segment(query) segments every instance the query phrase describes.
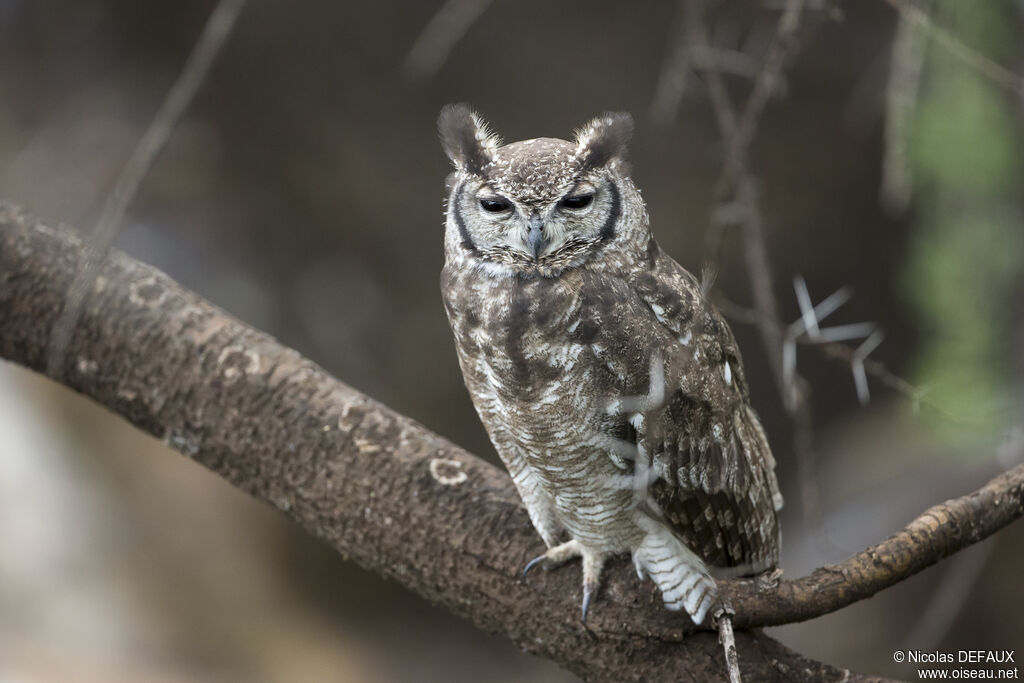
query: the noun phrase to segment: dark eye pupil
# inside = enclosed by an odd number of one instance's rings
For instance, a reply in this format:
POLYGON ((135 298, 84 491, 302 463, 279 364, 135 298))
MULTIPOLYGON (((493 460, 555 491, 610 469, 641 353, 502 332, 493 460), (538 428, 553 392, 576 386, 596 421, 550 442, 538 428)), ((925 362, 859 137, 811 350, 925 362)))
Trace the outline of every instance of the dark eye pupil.
POLYGON ((593 198, 593 194, 585 194, 565 198, 560 203, 562 207, 572 209, 580 209, 585 207, 590 204, 593 198))
POLYGON ((508 201, 501 199, 480 199, 480 204, 483 209, 490 212, 502 212, 507 210, 510 206, 508 201))

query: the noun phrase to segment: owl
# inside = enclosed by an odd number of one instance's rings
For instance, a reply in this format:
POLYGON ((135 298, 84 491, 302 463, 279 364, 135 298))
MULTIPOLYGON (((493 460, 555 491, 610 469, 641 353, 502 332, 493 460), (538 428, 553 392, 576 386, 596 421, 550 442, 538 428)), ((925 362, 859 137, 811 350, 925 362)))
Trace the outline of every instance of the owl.
POLYGON ((633 122, 627 113, 606 113, 577 130, 574 141, 540 137, 503 145, 470 107, 448 104, 439 115, 441 146, 456 168, 449 177, 441 288, 464 379, 474 405, 547 550, 525 567, 553 568, 575 557, 582 560, 582 617, 584 622, 607 558, 629 553, 639 578, 651 577, 669 610, 685 609, 695 623, 701 624, 715 603, 717 577, 756 574, 778 565, 780 537, 776 513, 782 506, 772 455, 757 417, 751 408, 740 354, 729 327, 703 296, 698 281, 660 248, 650 231, 647 211, 624 158, 633 122))

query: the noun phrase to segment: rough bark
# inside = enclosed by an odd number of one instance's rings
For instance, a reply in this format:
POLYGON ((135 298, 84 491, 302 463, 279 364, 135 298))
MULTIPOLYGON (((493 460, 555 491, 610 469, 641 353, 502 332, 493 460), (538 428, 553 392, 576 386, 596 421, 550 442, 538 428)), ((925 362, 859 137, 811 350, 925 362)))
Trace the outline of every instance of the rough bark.
MULTIPOLYGON (((106 259, 53 379, 86 395, 260 499, 269 502, 345 556, 472 621, 486 631, 503 634, 524 649, 549 658, 588 680, 699 681, 724 679, 726 668, 714 633, 692 633, 686 616, 666 611, 650 581, 639 584, 626 561, 614 562, 585 628, 578 620, 579 574, 573 567, 521 578, 522 566, 543 549, 505 473, 331 377, 315 364, 238 321, 150 267, 114 251, 106 259)), ((737 628, 807 619, 862 598, 987 535, 1023 513, 1024 468, 1015 469, 972 496, 934 508, 898 535, 836 567, 820 569, 807 578, 767 585, 752 581, 729 582, 722 590, 735 611, 737 628)), ((72 229, 47 227, 11 205, 0 203, 0 356, 41 372, 46 370, 48 341, 85 250, 72 229)), ((860 676, 800 657, 759 632, 737 631, 736 638, 744 680, 860 680, 860 676)))

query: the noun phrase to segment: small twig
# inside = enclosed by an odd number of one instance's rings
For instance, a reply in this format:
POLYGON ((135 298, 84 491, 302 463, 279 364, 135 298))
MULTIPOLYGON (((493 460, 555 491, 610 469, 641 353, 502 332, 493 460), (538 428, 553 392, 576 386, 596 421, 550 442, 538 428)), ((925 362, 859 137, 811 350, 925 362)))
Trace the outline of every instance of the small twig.
POLYGON ((864 366, 864 362, 868 355, 881 343, 885 336, 883 331, 879 330, 875 330, 855 351, 851 366, 855 382, 858 399, 862 405, 866 405, 870 399, 870 395, 864 366))
MULTIPOLYGON (((765 317, 770 320, 780 320, 778 301, 774 289, 774 279, 771 268, 764 234, 765 230, 753 180, 744 172, 737 180, 737 198, 747 209, 748 215, 744 225, 744 256, 750 283, 751 294, 756 308, 763 312, 765 317)), ((770 326, 764 325, 759 328, 770 366, 773 370, 784 402, 792 412, 794 398, 781 373, 782 339, 770 326)))
POLYGON ((66 348, 80 318, 85 297, 92 288, 107 251, 117 234, 127 207, 134 197, 140 185, 205 79, 214 61, 229 37, 245 4, 245 0, 221 0, 208 19, 200 37, 186 61, 178 78, 168 92, 159 109, 123 169, 105 202, 102 212, 88 241, 88 248, 70 289, 69 295, 61 315, 55 324, 48 348, 47 373, 53 376, 63 367, 66 348))
POLYGON ((938 44, 963 63, 999 85, 1024 97, 1024 77, 1011 71, 967 45, 947 30, 935 24, 926 12, 908 0, 886 0, 886 2, 900 13, 902 17, 918 25, 938 44))
POLYGON ((722 646, 730 683, 742 683, 739 661, 731 619, 732 611, 725 607, 714 619, 719 638, 719 642, 722 646))
POLYGON ((756 327, 762 324, 763 319, 759 312, 755 309, 739 305, 731 300, 726 298, 719 292, 714 298, 714 305, 723 315, 732 321, 756 327))
MULTIPOLYGON (((881 361, 866 359, 862 362, 866 372, 887 387, 914 402, 923 402, 926 390, 916 386, 889 370, 881 361)), ((814 345, 826 356, 850 364, 855 358, 856 350, 842 343, 828 342, 814 345)))
POLYGON ((493 0, 447 0, 426 25, 413 44, 402 65, 402 69, 406 76, 412 79, 419 80, 430 78, 438 72, 456 45, 466 34, 472 26, 490 5, 493 0))
MULTIPOLYGON (((864 357, 862 364, 866 373, 877 380, 883 385, 901 395, 910 401, 916 412, 922 406, 927 406, 930 411, 951 423, 966 426, 978 426, 962 416, 950 412, 937 403, 927 398, 928 391, 927 387, 918 387, 892 372, 885 364, 880 361, 864 357)), ((844 344, 838 343, 816 343, 815 346, 827 357, 849 364, 854 363, 856 350, 844 344)))
MULTIPOLYGON (((737 118, 725 92, 719 73, 711 67, 707 72, 717 91, 715 109, 719 114, 720 128, 727 146, 726 163, 719 185, 719 195, 725 195, 733 186, 736 199, 744 208, 743 217, 745 257, 755 305, 770 320, 780 320, 764 233, 763 222, 753 180, 749 175, 746 151, 754 136, 761 113, 780 80, 780 74, 795 43, 795 34, 805 0, 787 0, 784 11, 777 24, 775 34, 752 90, 741 113, 737 118)), ((761 329, 762 338, 783 399, 790 407, 791 414, 795 413, 794 394, 784 380, 781 367, 782 343, 780 336, 764 325, 761 329)))
POLYGON ((784 329, 782 346, 783 372, 786 394, 793 401, 794 413, 798 407, 795 386, 796 382, 797 342, 805 337, 816 342, 825 338, 836 337, 840 339, 846 339, 869 335, 874 328, 873 324, 862 335, 858 333, 864 330, 864 324, 832 327, 823 330, 819 328, 819 323, 836 310, 850 298, 850 290, 845 287, 838 290, 817 305, 813 305, 804 279, 798 275, 794 279, 794 289, 802 316, 784 329))
POLYGON ((860 339, 869 337, 877 331, 875 324, 868 322, 833 326, 820 330, 819 334, 811 338, 810 341, 815 343, 822 342, 840 342, 855 339, 860 339))
POLYGON ((820 336, 818 324, 819 317, 815 313, 814 309, 806 282, 802 276, 794 276, 794 288, 800 309, 801 309, 803 326, 807 333, 813 338, 820 336))

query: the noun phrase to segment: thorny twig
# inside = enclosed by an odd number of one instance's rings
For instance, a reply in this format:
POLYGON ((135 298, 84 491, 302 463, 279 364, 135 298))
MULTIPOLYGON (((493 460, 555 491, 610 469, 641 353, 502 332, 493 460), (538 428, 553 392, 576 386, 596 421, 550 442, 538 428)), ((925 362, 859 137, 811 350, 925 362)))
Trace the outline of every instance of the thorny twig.
POLYGON ((48 350, 48 374, 54 374, 63 366, 66 348, 81 316, 85 296, 91 289, 108 250, 119 230, 127 207, 134 197, 139 187, 197 92, 203 83, 213 63, 228 39, 245 4, 245 0, 221 0, 208 19, 202 33, 184 65, 178 78, 167 93, 159 109, 123 169, 105 202, 102 212, 88 241, 88 248, 70 287, 69 295, 61 315, 55 323, 48 350))
MULTIPOLYGON (((866 385, 866 378, 871 377, 910 402, 913 412, 918 414, 925 406, 933 414, 952 424, 970 427, 979 426, 962 416, 953 413, 928 398, 929 387, 915 385, 890 370, 883 362, 867 356, 878 346, 884 334, 871 323, 856 323, 826 328, 818 338, 805 334, 797 334, 792 340, 795 346, 784 353, 786 365, 795 364, 796 344, 813 346, 826 357, 849 366, 854 377, 855 389, 862 404, 868 400, 869 394, 866 385), (841 342, 851 338, 866 338, 856 349, 841 342)), ((715 306, 730 320, 755 326, 763 324, 764 319, 757 310, 743 307, 719 295, 715 297, 715 306)), ((823 307, 829 299, 846 290, 840 289, 817 306, 823 307)), ((786 335, 799 320, 790 326, 781 328, 786 335)))
MULTIPOLYGON (((872 323, 857 323, 826 328, 820 337, 814 338, 804 333, 794 336, 794 343, 809 345, 817 349, 826 357, 850 366, 852 372, 856 372, 854 366, 858 350, 843 343, 838 337, 853 338, 868 337, 876 331, 872 323)), ((927 398, 927 388, 916 386, 893 372, 881 361, 867 357, 862 350, 860 359, 865 374, 875 379, 884 386, 909 400, 916 413, 925 405, 934 413, 951 422, 962 423, 963 419, 945 410, 939 405, 927 398)), ((714 300, 715 305, 726 317, 736 322, 757 326, 766 324, 765 320, 756 309, 745 308, 719 295, 714 300)), ((824 317, 827 304, 834 303, 836 299, 846 295, 847 290, 843 288, 832 294, 814 308, 824 317)), ((785 327, 777 322, 767 321, 768 324, 778 325, 784 335, 793 326, 785 327)), ((786 355, 786 364, 795 363, 795 349, 792 360, 786 355)))
POLYGON ((796 365, 796 342, 804 336, 813 343, 828 342, 840 342, 855 339, 866 339, 853 352, 850 362, 858 398, 862 405, 866 405, 870 398, 864 366, 865 360, 884 338, 884 333, 869 322, 857 323, 821 328, 819 323, 836 310, 850 298, 849 288, 841 288, 817 305, 813 305, 806 283, 802 277, 796 276, 794 280, 794 288, 801 313, 801 317, 786 328, 783 347, 784 369, 787 382, 793 382, 796 365))

